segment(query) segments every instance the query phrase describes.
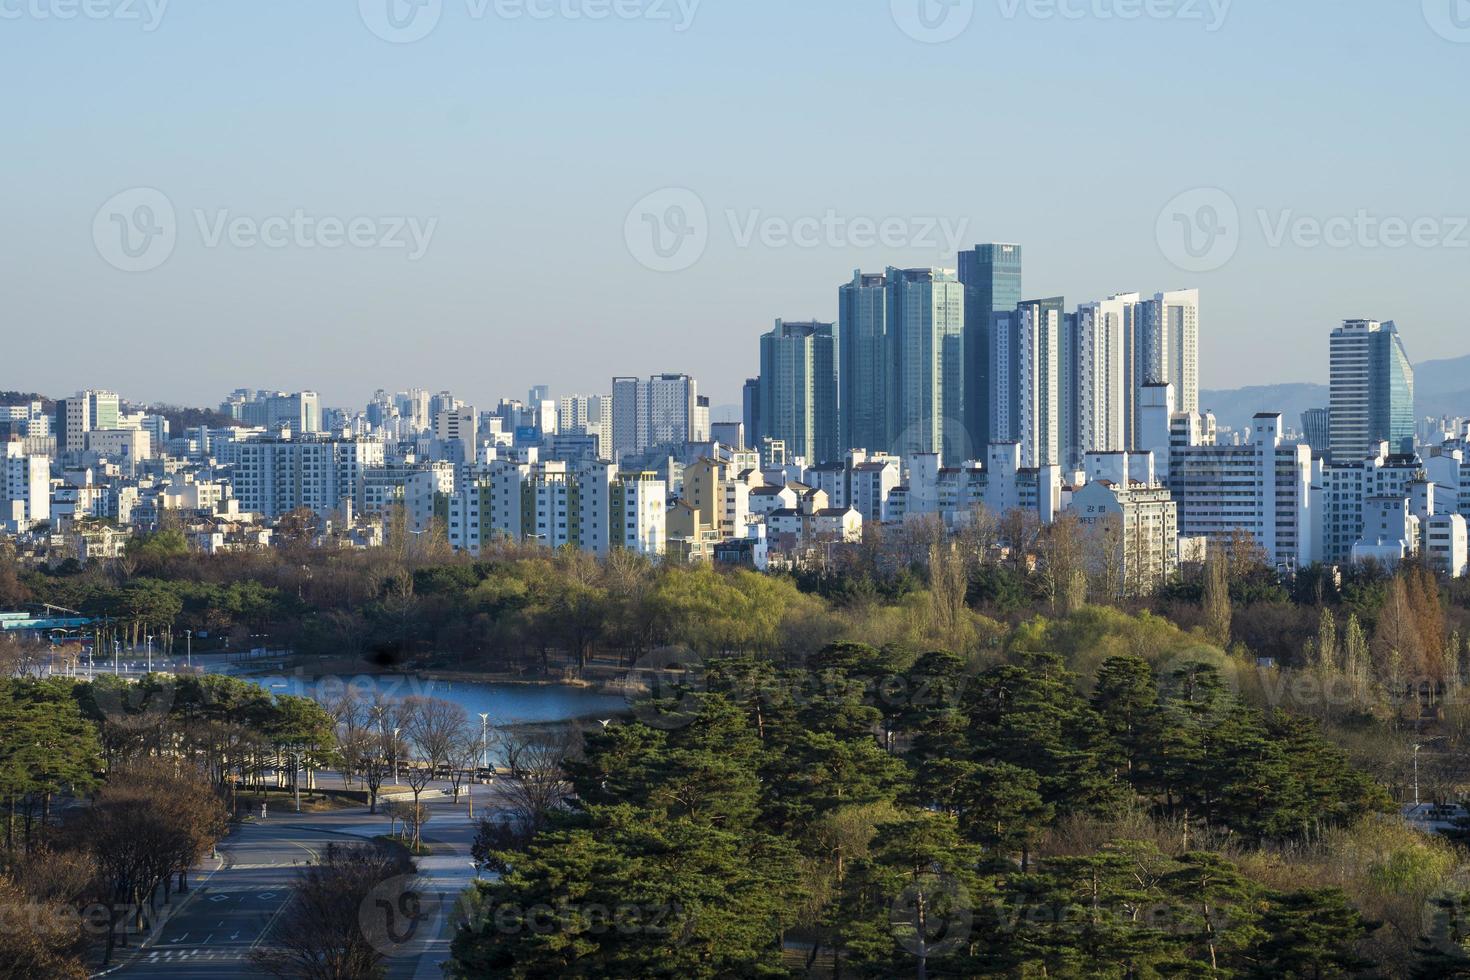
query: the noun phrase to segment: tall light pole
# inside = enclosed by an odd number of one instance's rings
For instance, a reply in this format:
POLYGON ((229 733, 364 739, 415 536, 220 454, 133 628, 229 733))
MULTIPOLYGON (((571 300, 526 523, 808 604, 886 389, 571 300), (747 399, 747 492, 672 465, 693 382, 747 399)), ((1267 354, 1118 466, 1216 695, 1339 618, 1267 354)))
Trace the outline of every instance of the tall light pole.
POLYGON ((483 712, 478 714, 482 721, 482 767, 488 769, 488 721, 489 713, 483 712))
POLYGON ((186 636, 186 666, 192 670, 192 636, 193 630, 185 630, 186 636))
POLYGON ((1413 782, 1414 804, 1416 808, 1420 805, 1419 774, 1418 756, 1423 744, 1416 743, 1413 747, 1413 782))
POLYGON ((152 644, 154 637, 151 635, 146 635, 147 671, 150 675, 152 672, 152 644))
POLYGON ((395 727, 392 731, 393 737, 392 751, 393 755, 393 782, 396 787, 399 782, 399 738, 400 728, 395 727))

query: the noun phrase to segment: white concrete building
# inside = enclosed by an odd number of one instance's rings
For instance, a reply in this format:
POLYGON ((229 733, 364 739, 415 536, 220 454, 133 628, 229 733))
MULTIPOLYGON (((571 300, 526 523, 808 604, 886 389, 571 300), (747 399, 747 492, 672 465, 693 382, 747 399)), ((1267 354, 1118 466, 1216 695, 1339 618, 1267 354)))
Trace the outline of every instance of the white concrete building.
POLYGON ((1377 443, 1371 456, 1358 461, 1332 460, 1322 466, 1320 519, 1321 523, 1322 560, 1332 565, 1351 561, 1354 549, 1364 535, 1365 505, 1373 497, 1407 497, 1411 485, 1424 477, 1424 463, 1415 455, 1390 454, 1387 442, 1377 443))
POLYGON ((1061 351, 1064 326, 1063 300, 1059 299, 1022 303, 1014 312, 995 315, 991 333, 990 388, 992 437, 996 443, 1014 442, 1020 447, 1021 465, 1030 468, 1060 463, 1062 418, 1061 413, 1061 351))
POLYGON ((44 456, 24 454, 21 440, 13 438, 4 445, 4 456, 0 460, 0 502, 0 529, 11 534, 23 533, 51 519, 51 506, 50 459, 44 456))
POLYGON ((1199 391, 1200 295, 1197 289, 1161 292, 1139 304, 1134 350, 1138 361, 1137 373, 1139 385, 1173 385, 1179 412, 1192 413, 1200 412, 1199 391))
POLYGON ((91 457, 98 460, 105 459, 117 464, 122 472, 130 476, 135 476, 139 465, 153 457, 153 444, 150 432, 140 429, 93 429, 85 434, 85 451, 91 457))
POLYGON ((299 508, 308 508, 325 517, 340 509, 345 500, 358 512, 365 511, 364 476, 369 469, 384 466, 385 453, 383 443, 363 438, 331 439, 269 439, 238 443, 238 460, 234 475, 235 492, 244 510, 274 518, 299 508))
POLYGON ((1361 538, 1353 546, 1351 558, 1354 563, 1373 561, 1391 568, 1419 553, 1421 520, 1413 513, 1410 500, 1405 495, 1370 496, 1363 504, 1363 525, 1361 538))
POLYGON ((1136 293, 1133 297, 1111 297, 1107 300, 1083 304, 1071 320, 1072 338, 1068 354, 1072 359, 1072 386, 1061 395, 1074 401, 1068 432, 1063 433, 1065 464, 1069 466, 1086 453, 1123 451, 1129 448, 1126 420, 1130 401, 1129 394, 1125 329, 1131 320, 1130 304, 1137 301, 1136 293))
POLYGON ((1133 481, 1115 483, 1106 479, 1087 483, 1073 494, 1070 509, 1084 526, 1097 527, 1111 522, 1116 529, 1118 554, 1124 588, 1130 595, 1148 592, 1175 576, 1179 565, 1179 537, 1178 508, 1168 489, 1159 484, 1133 481))
POLYGON ((1170 453, 1168 486, 1178 504, 1180 535, 1206 538, 1213 543, 1227 543, 1238 529, 1248 531, 1265 551, 1273 565, 1282 570, 1302 569, 1320 558, 1319 521, 1313 507, 1316 472, 1309 445, 1285 441, 1281 414, 1257 414, 1249 441, 1240 446, 1179 446, 1170 453))

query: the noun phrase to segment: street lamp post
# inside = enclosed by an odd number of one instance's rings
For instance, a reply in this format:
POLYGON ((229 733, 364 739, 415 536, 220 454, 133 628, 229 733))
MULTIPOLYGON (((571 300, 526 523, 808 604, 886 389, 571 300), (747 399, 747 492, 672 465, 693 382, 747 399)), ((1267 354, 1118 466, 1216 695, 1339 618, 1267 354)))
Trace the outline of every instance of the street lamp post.
POLYGON ((152 645, 154 637, 151 635, 146 635, 147 673, 152 674, 152 645))
POLYGON ((1418 756, 1423 744, 1416 743, 1413 747, 1413 782, 1414 804, 1416 808, 1420 805, 1419 772, 1418 756))
POLYGON ((488 713, 483 712, 478 714, 482 721, 482 767, 488 769, 488 713))
POLYGON ((192 670, 192 636, 193 630, 185 630, 186 636, 186 666, 192 670))
POLYGON ((393 736, 392 752, 393 758, 393 782, 396 787, 399 782, 399 736, 401 729, 396 727, 392 730, 393 736))

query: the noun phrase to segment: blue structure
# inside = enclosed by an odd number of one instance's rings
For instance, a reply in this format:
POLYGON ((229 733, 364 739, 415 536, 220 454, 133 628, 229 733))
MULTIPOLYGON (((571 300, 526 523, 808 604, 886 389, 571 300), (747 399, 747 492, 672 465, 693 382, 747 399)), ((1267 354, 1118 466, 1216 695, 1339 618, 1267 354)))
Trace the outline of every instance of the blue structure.
POLYGON ((965 405, 964 420, 970 443, 982 453, 985 446, 996 439, 990 414, 991 391, 990 362, 993 315, 1013 312, 1022 302, 1022 247, 1014 244, 991 243, 978 245, 974 249, 959 253, 959 278, 964 287, 965 405))
POLYGON ((91 618, 79 616, 61 616, 43 615, 39 616, 26 612, 0 612, 0 634, 43 634, 55 630, 77 630, 91 627, 96 621, 91 618))

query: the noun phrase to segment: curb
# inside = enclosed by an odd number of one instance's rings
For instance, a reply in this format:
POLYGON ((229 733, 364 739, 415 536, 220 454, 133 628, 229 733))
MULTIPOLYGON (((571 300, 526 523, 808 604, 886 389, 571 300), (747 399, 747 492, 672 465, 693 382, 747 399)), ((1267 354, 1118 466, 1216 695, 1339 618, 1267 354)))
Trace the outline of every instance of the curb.
POLYGON ((204 879, 193 888, 183 900, 170 906, 158 916, 149 932, 130 952, 126 957, 120 958, 104 969, 88 974, 94 980, 111 975, 131 966, 148 950, 170 920, 185 909, 198 897, 207 892, 209 883, 218 872, 233 865, 227 851, 220 850, 219 864, 206 875, 204 879))

